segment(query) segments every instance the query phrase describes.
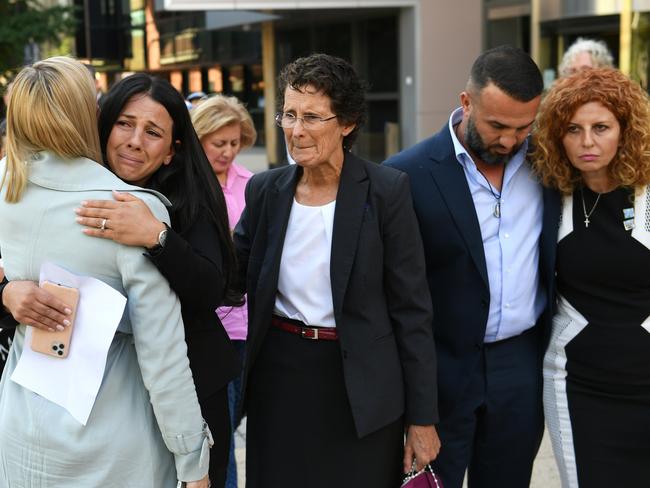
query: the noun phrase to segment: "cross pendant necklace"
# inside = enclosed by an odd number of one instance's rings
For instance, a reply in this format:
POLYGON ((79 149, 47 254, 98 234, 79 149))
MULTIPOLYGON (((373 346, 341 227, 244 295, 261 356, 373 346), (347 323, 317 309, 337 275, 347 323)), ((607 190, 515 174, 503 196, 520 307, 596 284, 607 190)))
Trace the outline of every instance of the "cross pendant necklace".
POLYGON ((602 194, 603 193, 598 193, 596 200, 594 204, 589 212, 587 212, 585 202, 583 189, 581 188, 580 193, 581 191, 581 198, 583 210, 583 213, 585 218, 584 222, 585 226, 585 228, 588 228, 590 222, 589 218, 593 213, 595 210, 600 198, 602 194))

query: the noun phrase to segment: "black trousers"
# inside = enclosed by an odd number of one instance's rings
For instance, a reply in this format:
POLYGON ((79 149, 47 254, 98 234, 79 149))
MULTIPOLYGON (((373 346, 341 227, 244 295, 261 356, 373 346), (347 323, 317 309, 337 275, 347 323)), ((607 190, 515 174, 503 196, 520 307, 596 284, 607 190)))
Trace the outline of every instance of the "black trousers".
POLYGON ((246 470, 247 488, 357 488, 361 487, 393 488, 400 487, 404 432, 401 418, 362 438, 357 437, 344 381, 340 349, 338 341, 310 340, 271 327, 250 376, 247 394, 247 455, 246 470))
POLYGON ((484 344, 479 361, 471 371, 468 386, 449 416, 443 418, 437 427, 442 445, 439 456, 432 465, 446 488, 461 488, 466 469, 469 488, 529 488, 533 462, 538 451, 543 433, 541 351, 538 327, 519 336, 490 344, 484 344))
POLYGON ((199 402, 203 417, 210 429, 214 442, 214 444, 210 450, 210 454, 209 477, 213 488, 223 488, 225 484, 229 455, 231 430, 228 404, 227 385, 212 395, 205 398, 199 399, 199 402))

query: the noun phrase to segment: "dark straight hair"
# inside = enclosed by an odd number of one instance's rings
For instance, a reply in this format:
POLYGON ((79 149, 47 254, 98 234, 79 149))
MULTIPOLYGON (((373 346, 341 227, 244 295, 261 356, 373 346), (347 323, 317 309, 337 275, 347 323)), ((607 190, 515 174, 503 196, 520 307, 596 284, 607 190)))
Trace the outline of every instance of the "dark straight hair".
POLYGON ((527 102, 541 95, 543 90, 543 79, 538 67, 529 55, 522 50, 508 45, 504 45, 493 48, 482 53, 475 61, 472 67, 468 87, 478 92, 491 83, 511 97, 521 102, 527 102))
POLYGON ((147 181, 146 187, 163 193, 172 203, 170 213, 172 226, 176 232, 183 234, 189 230, 196 220, 200 212, 205 212, 218 230, 219 244, 222 253, 227 299, 228 303, 239 302, 239 298, 229 295, 229 285, 236 265, 234 248, 229 228, 226 204, 222 190, 210 165, 194 129, 184 99, 168 81, 143 73, 139 73, 129 76, 117 83, 104 98, 98 121, 100 143, 103 159, 107 162, 107 144, 112 130, 125 105, 134 97, 145 95, 162 105, 167 111, 173 122, 172 141, 174 153, 170 164, 161 166, 147 181))

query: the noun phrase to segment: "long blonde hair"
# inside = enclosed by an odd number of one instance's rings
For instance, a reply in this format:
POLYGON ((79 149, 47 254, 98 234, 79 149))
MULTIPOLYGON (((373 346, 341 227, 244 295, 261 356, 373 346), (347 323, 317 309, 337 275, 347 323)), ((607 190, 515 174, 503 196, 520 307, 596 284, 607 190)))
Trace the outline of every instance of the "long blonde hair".
POLYGON ((214 95, 191 110, 190 114, 195 131, 200 139, 226 126, 237 124, 241 127, 241 148, 242 150, 252 146, 255 142, 257 134, 252 119, 250 115, 244 106, 236 97, 220 95, 214 95))
POLYGON ((12 82, 7 113, 7 132, 6 167, 0 186, 7 188, 5 200, 11 203, 19 202, 27 185, 28 170, 27 163, 39 151, 51 151, 63 160, 84 157, 101 162, 99 139, 97 129, 97 110, 94 82, 85 66, 72 58, 59 56, 43 60, 23 69, 12 82))

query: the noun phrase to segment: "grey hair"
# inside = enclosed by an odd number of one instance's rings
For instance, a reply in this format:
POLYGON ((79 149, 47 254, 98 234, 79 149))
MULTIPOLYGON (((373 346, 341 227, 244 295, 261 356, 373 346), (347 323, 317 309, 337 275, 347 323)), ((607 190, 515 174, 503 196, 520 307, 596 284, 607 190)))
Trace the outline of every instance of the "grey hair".
POLYGON ((576 57, 579 53, 588 52, 591 56, 595 68, 604 68, 606 67, 613 68, 613 57, 605 42, 597 40, 579 37, 566 51, 559 66, 559 76, 563 77, 571 75, 570 68, 576 57))

